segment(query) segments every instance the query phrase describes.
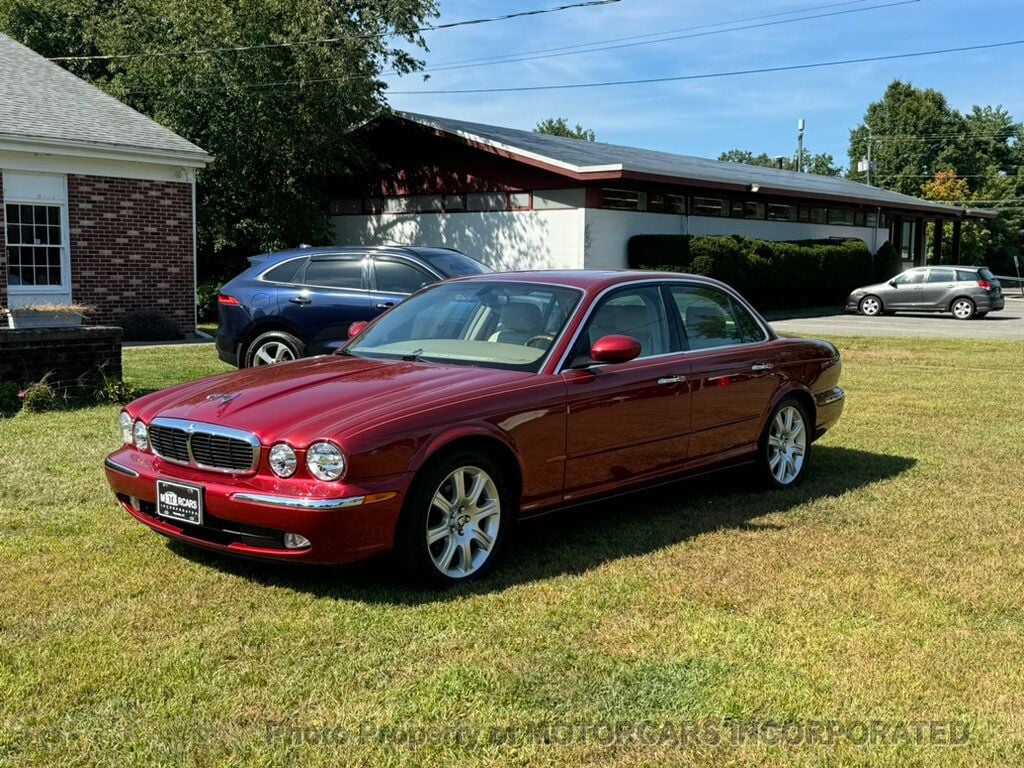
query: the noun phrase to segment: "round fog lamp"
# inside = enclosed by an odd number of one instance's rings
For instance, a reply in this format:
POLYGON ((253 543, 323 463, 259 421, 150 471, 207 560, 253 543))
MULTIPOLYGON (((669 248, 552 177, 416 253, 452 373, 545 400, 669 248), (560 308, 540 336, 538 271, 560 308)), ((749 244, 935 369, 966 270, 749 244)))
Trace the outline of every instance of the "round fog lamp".
POLYGON ((297 466, 297 460, 295 452, 289 445, 282 443, 278 443, 271 448, 268 459, 271 468, 275 475, 284 478, 290 477, 295 473, 297 466))
POLYGON ((133 444, 133 436, 132 432, 133 426, 133 421, 130 415, 126 412, 121 412, 119 419, 119 426, 124 444, 133 444))
POLYGON ((312 444, 306 451, 306 463, 312 475, 320 480, 331 481, 339 479, 345 473, 345 459, 340 449, 332 443, 325 441, 321 441, 312 444))
POLYGON ((311 547, 311 542, 300 534, 288 532, 284 536, 284 546, 288 549, 299 549, 311 547))
POLYGON ((149 447, 148 430, 146 426, 141 420, 137 420, 134 424, 133 431, 134 442, 136 447, 142 451, 146 451, 149 447))

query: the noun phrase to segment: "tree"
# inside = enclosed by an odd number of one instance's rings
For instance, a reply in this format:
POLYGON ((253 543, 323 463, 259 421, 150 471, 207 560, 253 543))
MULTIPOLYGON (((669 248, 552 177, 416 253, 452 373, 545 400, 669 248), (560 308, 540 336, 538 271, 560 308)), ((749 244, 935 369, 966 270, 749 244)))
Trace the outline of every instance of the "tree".
POLYGON ((404 74, 419 69, 420 61, 394 41, 403 39, 413 51, 424 44, 416 30, 436 11, 435 0, 391 0, 382 4, 359 0, 189 0, 55 0, 45 4, 30 0, 0 0, 0 29, 46 56, 105 54, 117 59, 68 63, 67 68, 212 153, 214 160, 197 181, 200 269, 205 275, 232 274, 250 254, 305 242, 330 242, 325 179, 346 174, 368 161, 366 151, 357 144, 351 129, 387 109, 381 73, 388 68, 404 74), (118 57, 126 54, 193 51, 180 55, 118 57), (223 50, 241 46, 271 46, 295 41, 301 44, 245 50, 223 50))
MULTIPOLYGON (((771 157, 766 153, 755 155, 747 150, 733 149, 720 154, 718 158, 721 161, 733 162, 763 167, 779 168, 781 163, 782 170, 799 171, 796 157, 780 156, 776 158, 771 157)), ((804 162, 804 171, 812 174, 830 176, 840 176, 843 170, 835 165, 833 155, 825 153, 811 155, 806 155, 804 162)))
POLYGON ((556 136, 586 140, 591 142, 596 141, 596 133, 591 129, 584 128, 581 124, 577 123, 574 128, 570 126, 566 118, 562 117, 556 118, 548 118, 538 123, 533 132, 556 136))

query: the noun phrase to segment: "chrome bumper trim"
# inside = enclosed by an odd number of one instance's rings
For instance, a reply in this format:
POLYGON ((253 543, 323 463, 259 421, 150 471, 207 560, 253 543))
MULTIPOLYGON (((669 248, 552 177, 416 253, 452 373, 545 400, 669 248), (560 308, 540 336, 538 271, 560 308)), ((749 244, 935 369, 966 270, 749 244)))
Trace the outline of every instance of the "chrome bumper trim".
POLYGON ((114 462, 108 458, 104 462, 104 466, 109 469, 116 472, 132 478, 137 478, 141 475, 137 472, 114 462))
POLYGON ((818 404, 823 406, 832 404, 845 399, 845 391, 838 387, 826 394, 818 396, 818 404))
POLYGON ((246 502, 286 508, 321 510, 329 510, 340 509, 362 505, 365 497, 329 498, 327 499, 252 493, 235 493, 230 496, 232 501, 246 502))

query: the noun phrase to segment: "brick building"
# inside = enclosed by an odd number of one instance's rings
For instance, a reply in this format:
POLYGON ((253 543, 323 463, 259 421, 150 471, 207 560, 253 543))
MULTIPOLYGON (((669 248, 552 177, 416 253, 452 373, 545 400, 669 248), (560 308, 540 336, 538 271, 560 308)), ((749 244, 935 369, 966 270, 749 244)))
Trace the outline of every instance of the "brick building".
POLYGON ((90 322, 110 324, 132 311, 158 308, 189 332, 195 323, 195 173, 212 159, 205 151, 0 33, 0 306, 79 303, 97 308, 90 322))

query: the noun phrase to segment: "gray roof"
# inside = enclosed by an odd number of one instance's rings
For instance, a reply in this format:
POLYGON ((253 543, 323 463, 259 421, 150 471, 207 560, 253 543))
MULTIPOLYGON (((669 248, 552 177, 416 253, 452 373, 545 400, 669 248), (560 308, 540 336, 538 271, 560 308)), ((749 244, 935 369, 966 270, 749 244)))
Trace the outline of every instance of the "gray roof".
POLYGON ((89 146, 115 151, 160 155, 176 155, 193 161, 206 162, 211 158, 204 150, 5 35, 0 34, 0 135, 0 139, 24 140, 71 146, 89 146))
POLYGON ((769 168, 549 135, 528 131, 411 113, 399 112, 399 116, 414 123, 557 167, 575 174, 610 172, 653 175, 698 185, 702 183, 750 190, 752 184, 764 191, 854 202, 892 208, 958 216, 971 215, 987 216, 986 212, 939 204, 845 179, 769 168))

